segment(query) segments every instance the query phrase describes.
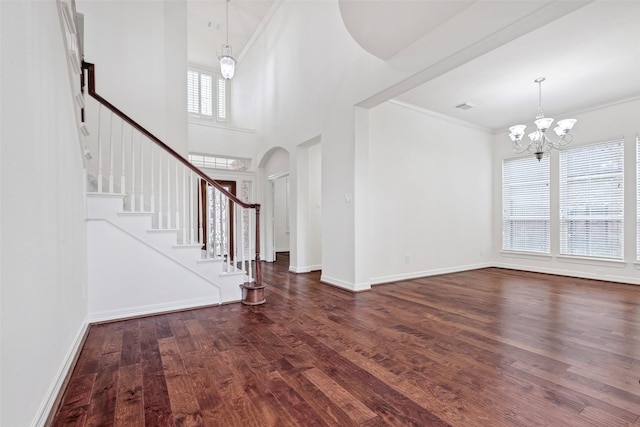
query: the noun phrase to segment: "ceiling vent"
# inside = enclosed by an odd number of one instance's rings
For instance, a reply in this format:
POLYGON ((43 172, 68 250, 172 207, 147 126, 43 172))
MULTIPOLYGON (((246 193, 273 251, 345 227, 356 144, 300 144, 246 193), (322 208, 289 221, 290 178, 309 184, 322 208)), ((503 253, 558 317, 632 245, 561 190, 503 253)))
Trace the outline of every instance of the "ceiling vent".
POLYGON ((464 103, 457 105, 454 107, 463 110, 467 110, 472 108, 476 106, 475 105, 471 103, 467 102, 464 102, 464 103))

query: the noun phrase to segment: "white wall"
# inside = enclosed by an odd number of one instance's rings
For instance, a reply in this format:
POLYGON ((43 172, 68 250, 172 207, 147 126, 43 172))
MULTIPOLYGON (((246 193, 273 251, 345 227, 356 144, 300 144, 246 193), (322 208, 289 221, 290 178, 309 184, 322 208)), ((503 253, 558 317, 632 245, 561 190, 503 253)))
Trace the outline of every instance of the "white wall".
POLYGON ((188 125, 188 146, 189 152, 228 156, 233 157, 249 158, 253 160, 256 153, 255 138, 255 132, 247 129, 234 129, 221 124, 209 123, 202 121, 190 121, 188 125))
POLYGON ((492 167, 492 134, 436 114, 409 108, 395 103, 388 102, 370 110, 369 183, 369 232, 370 282, 376 283, 480 267, 490 264, 492 244, 492 167))
POLYGON ((551 151, 551 256, 541 256, 517 255, 501 252, 502 241, 501 214, 502 159, 516 157, 511 148, 511 144, 506 131, 494 136, 493 185, 493 207, 494 211, 493 226, 493 255, 496 265, 503 267, 573 276, 640 284, 640 265, 636 263, 636 145, 635 138, 640 132, 640 99, 634 100, 577 114, 563 114, 562 117, 571 117, 579 119, 572 131, 574 139, 569 147, 606 141, 623 136, 625 147, 624 181, 625 193, 625 203, 624 262, 613 262, 564 257, 559 257, 559 151, 551 151))
POLYGON ((2 273, 1 294, 1 373, 0 390, 2 395, 0 424, 4 426, 43 425, 84 328, 87 307, 86 294, 87 272, 83 174, 81 157, 58 11, 54 1, 1 1, 0 5, 2 54, 1 75, 1 184, 0 198, 2 209, 1 223, 0 260, 2 273))
POLYGON ((88 310, 92 321, 119 318, 128 316, 159 312, 201 305, 213 305, 222 303, 221 287, 162 252, 160 244, 153 246, 136 237, 113 222, 102 219, 88 221, 87 232, 88 236, 87 243, 89 282, 88 310))
POLYGON ((96 64, 96 91, 114 105, 184 156, 188 153, 186 89, 187 59, 186 2, 169 0, 138 1, 77 0, 78 12, 84 14, 84 40, 85 60, 96 64))
MULTIPOLYGON (((283 1, 269 24, 244 57, 234 78, 234 90, 232 94, 232 113, 237 126, 255 129, 258 158, 275 146, 282 146, 292 153, 298 145, 318 136, 322 139, 322 280, 348 289, 357 290, 369 288, 369 264, 361 249, 368 247, 366 228, 367 188, 367 137, 360 132, 361 118, 356 116, 356 106, 370 108, 389 98, 441 74, 535 27, 528 17, 515 26, 507 25, 525 16, 532 9, 506 6, 506 13, 490 13, 505 10, 502 3, 477 2, 460 19, 446 23, 437 31, 385 62, 364 51, 352 38, 344 25, 337 1, 283 1), (477 13, 488 18, 479 21, 477 13), (355 140, 362 137, 364 143, 355 140)), ((298 265, 298 229, 291 229, 291 265, 298 265)), ((291 162, 291 195, 298 196, 298 162, 291 162)), ((291 222, 298 224, 298 201, 291 199, 291 222)))
POLYGON ((321 175, 322 161, 321 143, 319 142, 309 146, 307 150, 308 160, 308 164, 307 173, 308 177, 307 190, 307 222, 306 233, 307 237, 306 260, 306 265, 309 270, 319 270, 322 266, 322 201, 321 197, 322 193, 321 175))

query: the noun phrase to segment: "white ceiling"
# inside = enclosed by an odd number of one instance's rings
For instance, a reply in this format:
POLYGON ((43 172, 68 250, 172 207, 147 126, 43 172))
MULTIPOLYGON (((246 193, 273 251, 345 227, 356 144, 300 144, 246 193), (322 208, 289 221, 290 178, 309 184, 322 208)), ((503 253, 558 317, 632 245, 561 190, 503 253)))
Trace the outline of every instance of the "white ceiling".
POLYGON ((547 77, 542 86, 542 105, 546 116, 561 119, 567 114, 640 96, 640 1, 606 1, 592 3, 438 77, 398 97, 401 101, 444 114, 496 131, 502 130, 513 124, 530 124, 534 119, 538 103, 538 85, 533 81, 538 77, 547 77), (477 107, 464 111, 454 107, 464 102, 472 103, 477 107))
MULTIPOLYGON (((605 0, 591 3, 443 74, 395 98, 400 101, 443 114, 495 131, 500 131, 515 123, 530 124, 535 117, 538 101, 538 89, 533 79, 543 76, 547 79, 543 84, 543 106, 546 116, 560 119, 582 110, 640 96, 640 1, 623 1, 605 0), (464 111, 454 107, 465 102, 473 104, 474 108, 464 111)), ((353 37, 364 49, 385 60, 394 60, 416 46, 415 42, 466 14, 467 21, 474 1, 410 0, 339 0, 342 17, 353 37)), ((188 22, 189 62, 213 68, 217 66, 216 55, 225 38, 224 0, 188 0, 188 22)), ((282 0, 230 0, 229 5, 229 41, 237 58, 241 60, 242 52, 256 32, 261 32, 282 0)), ((532 7, 545 2, 515 2, 502 2, 501 7, 532 7)))
MULTIPOLYGON (((226 0, 187 0, 187 13, 188 59, 190 63, 213 69, 219 68, 217 56, 226 40, 226 0)), ((236 60, 242 57, 251 40, 266 24, 281 0, 229 0, 228 5, 228 11, 229 29, 228 40, 232 48, 236 60)))

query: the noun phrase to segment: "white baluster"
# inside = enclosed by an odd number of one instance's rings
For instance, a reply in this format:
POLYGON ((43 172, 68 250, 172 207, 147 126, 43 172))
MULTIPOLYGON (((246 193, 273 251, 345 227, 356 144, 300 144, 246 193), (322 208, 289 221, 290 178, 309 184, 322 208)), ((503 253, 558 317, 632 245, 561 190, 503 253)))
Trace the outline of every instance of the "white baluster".
POLYGON ((139 204, 139 208, 140 212, 144 212, 144 174, 144 145, 142 137, 142 134, 139 134, 140 158, 140 183, 139 204))
POLYGON ((162 162, 163 156, 161 151, 158 157, 159 157, 158 174, 158 228, 163 230, 163 191, 162 184, 163 180, 162 167, 162 162))
POLYGON ((109 167, 109 193, 114 193, 114 145, 112 140, 113 134, 112 130, 113 112, 110 116, 109 133, 109 150, 110 154, 109 167))
POLYGON ((125 165, 125 149, 123 131, 124 124, 122 120, 120 122, 120 139, 121 145, 120 143, 121 153, 121 167, 120 190, 120 194, 126 194, 125 165))
POLYGON ((189 230, 190 234, 189 241, 190 243, 194 243, 195 234, 196 228, 194 212, 195 197, 194 190, 194 175, 191 170, 189 173, 189 209, 190 225, 189 230))
POLYGON ((99 105, 98 120, 98 175, 97 180, 98 178, 98 192, 102 193, 103 187, 102 161, 101 137, 101 115, 102 107, 103 106, 99 105))
POLYGON ((233 213, 233 222, 231 225, 233 232, 233 252, 234 256, 233 258, 233 262, 234 272, 237 268, 237 264, 239 260, 238 247, 238 231, 237 222, 238 224, 237 206, 235 202, 232 202, 229 198, 229 202, 233 213))
POLYGON ((246 258, 245 253, 244 230, 244 209, 238 205, 238 209, 240 217, 240 231, 239 235, 240 247, 240 253, 242 270, 246 271, 245 266, 246 258))
MULTIPOLYGON (((216 217, 216 221, 218 222, 216 231, 220 236, 220 256, 225 256, 226 253, 227 259, 224 261, 228 261, 229 256, 227 252, 228 250, 227 242, 226 223, 226 206, 225 206, 220 192, 216 189, 214 189, 214 193, 218 202, 220 207, 217 211, 220 214, 216 217)), ((224 267, 228 268, 228 265, 224 267)), ((216 212, 214 210, 214 215, 216 212)))
POLYGON ((136 204, 135 198, 136 200, 135 193, 135 179, 136 175, 135 162, 135 153, 134 134, 134 130, 132 127, 131 136, 131 192, 130 196, 131 206, 131 211, 134 213, 136 204))
POLYGON ((166 215, 167 223, 166 225, 169 230, 171 227, 171 181, 170 179, 171 175, 171 171, 170 158, 167 154, 167 208, 166 215))
POLYGON ((248 282, 253 282, 252 257, 253 257, 252 246, 253 242, 252 235, 253 237, 252 230, 252 223, 253 221, 252 216, 254 216, 250 214, 249 216, 248 227, 249 233, 248 246, 249 246, 248 250, 249 254, 248 263, 248 282))
MULTIPOLYGON (((201 179, 197 178, 196 185, 196 189, 197 195, 196 199, 198 204, 197 203, 198 235, 198 241, 202 246, 205 241, 204 234, 204 229, 203 224, 206 219, 203 213, 206 205, 207 207, 206 198, 206 192, 203 200, 201 197, 201 179)), ((208 258, 208 251, 206 246, 205 248, 206 258, 208 258)))
POLYGON ((179 163, 177 158, 174 158, 175 164, 175 227, 178 231, 178 235, 180 235, 179 231, 180 231, 181 227, 180 218, 180 205, 179 182, 179 163))
POLYGON ((154 156, 155 146, 150 143, 150 185, 151 189, 150 202, 150 212, 155 212, 155 197, 154 174, 154 156))
POLYGON ((187 231, 189 223, 187 213, 187 192, 186 173, 186 169, 183 165, 182 170, 182 182, 183 186, 182 190, 183 196, 183 201, 182 205, 183 211, 183 219, 182 236, 182 240, 183 244, 187 244, 187 231))

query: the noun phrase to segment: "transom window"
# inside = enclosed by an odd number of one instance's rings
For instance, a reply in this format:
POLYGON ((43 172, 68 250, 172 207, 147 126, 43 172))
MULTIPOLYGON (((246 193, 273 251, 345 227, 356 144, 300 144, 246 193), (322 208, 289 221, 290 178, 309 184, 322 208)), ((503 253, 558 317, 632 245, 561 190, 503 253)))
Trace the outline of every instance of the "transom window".
POLYGON ((221 156, 216 156, 204 154, 199 154, 193 153, 188 155, 188 160, 195 166, 203 168, 218 169, 238 171, 244 171, 248 169, 250 165, 250 159, 242 158, 237 158, 221 156))

